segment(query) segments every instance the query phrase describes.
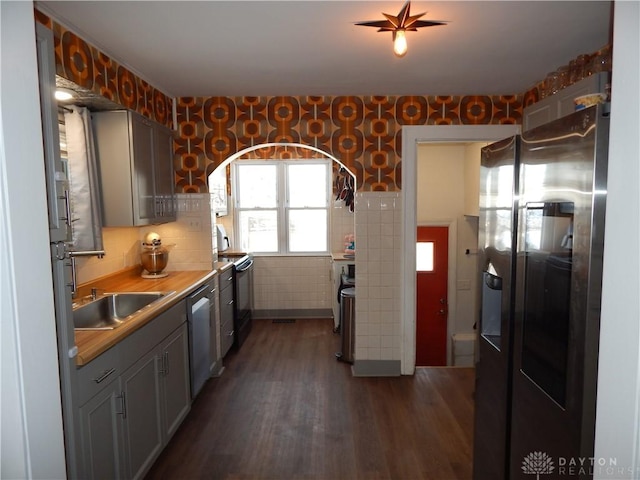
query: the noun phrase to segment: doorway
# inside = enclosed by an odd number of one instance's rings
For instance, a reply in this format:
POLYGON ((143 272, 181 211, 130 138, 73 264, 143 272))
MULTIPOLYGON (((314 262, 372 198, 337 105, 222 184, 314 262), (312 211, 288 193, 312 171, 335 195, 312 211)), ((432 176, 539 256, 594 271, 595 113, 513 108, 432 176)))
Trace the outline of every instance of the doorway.
MULTIPOLYGON (((401 268, 401 281, 402 287, 401 297, 401 374, 410 376, 415 372, 416 358, 416 256, 415 250, 417 230, 417 153, 418 145, 423 143, 495 141, 520 133, 520 125, 456 125, 454 126, 404 126, 402 132, 403 179, 412 179, 402 184, 402 203, 404 207, 402 222, 403 241, 402 245, 403 257, 401 268)), ((449 288, 449 302, 453 302, 451 295, 455 294, 455 289, 449 288)))
POLYGON ((416 261, 416 366, 447 366, 448 299, 448 246, 449 228, 445 226, 419 226, 417 230, 416 261))

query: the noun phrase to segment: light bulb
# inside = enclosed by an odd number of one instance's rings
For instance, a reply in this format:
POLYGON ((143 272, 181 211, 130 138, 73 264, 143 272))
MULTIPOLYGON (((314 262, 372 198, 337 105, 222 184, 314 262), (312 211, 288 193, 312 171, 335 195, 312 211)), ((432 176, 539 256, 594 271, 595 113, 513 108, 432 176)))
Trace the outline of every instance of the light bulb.
POLYGON ((61 101, 67 101, 71 99, 75 96, 73 92, 70 90, 62 88, 60 88, 55 91, 55 96, 56 100, 61 101))
POLYGON ((408 48, 405 34, 405 30, 398 30, 394 32, 393 39, 394 45, 393 50, 394 48, 394 54, 399 57, 403 57, 407 52, 407 48, 408 48))

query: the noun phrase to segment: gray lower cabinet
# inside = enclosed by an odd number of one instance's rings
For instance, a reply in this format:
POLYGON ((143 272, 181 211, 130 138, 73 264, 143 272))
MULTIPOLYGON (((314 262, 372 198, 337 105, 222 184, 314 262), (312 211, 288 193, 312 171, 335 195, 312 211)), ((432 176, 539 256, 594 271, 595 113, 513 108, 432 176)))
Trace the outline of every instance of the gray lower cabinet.
POLYGON ((188 330, 186 324, 165 340, 160 350, 161 356, 159 360, 161 364, 160 376, 161 382, 161 409, 163 413, 162 433, 164 445, 168 442, 176 431, 190 410, 190 398, 188 330))
POLYGON ((126 478, 141 478, 150 467, 162 448, 160 397, 160 383, 157 357, 158 351, 152 351, 147 354, 123 374, 121 378, 125 409, 123 416, 124 449, 127 454, 127 467, 126 478))
POLYGON ((119 478, 136 479, 144 476, 190 410, 190 391, 188 337, 185 309, 185 302, 181 302, 89 363, 78 371, 79 410, 84 478, 119 478))
POLYGON ((211 310, 210 321, 210 376, 218 376, 222 370, 222 360, 220 338, 220 309, 219 286, 219 276, 215 276, 212 282, 210 300, 213 304, 210 306, 211 310))
POLYGON ((84 473, 83 477, 91 479, 104 478, 116 479, 125 477, 124 472, 124 451, 122 443, 123 413, 123 402, 119 379, 89 400, 79 410, 81 429, 81 443, 84 473))
POLYGON ((219 298, 220 308, 220 342, 221 356, 224 357, 226 355, 233 344, 234 336, 234 313, 233 278, 233 274, 231 270, 222 273, 220 277, 220 294, 219 298))

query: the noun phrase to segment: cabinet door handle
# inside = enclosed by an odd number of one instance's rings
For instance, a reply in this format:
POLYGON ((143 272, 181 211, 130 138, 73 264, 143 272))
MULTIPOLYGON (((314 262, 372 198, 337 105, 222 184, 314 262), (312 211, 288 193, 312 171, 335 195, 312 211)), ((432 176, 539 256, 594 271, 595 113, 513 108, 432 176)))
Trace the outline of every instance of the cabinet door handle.
POLYGON ((158 372, 160 375, 164 375, 165 373, 165 364, 164 353, 163 355, 158 358, 159 357, 156 357, 160 364, 159 369, 158 367, 158 372))
POLYGON ((232 301, 231 299, 228 303, 227 301, 227 305, 232 305, 234 302, 233 298, 232 301))
POLYGON ((228 336, 232 337, 234 334, 234 330, 230 331, 230 333, 228 333, 228 336))
POLYGON ((66 225, 70 227, 71 227, 71 224, 72 220, 71 215, 70 194, 68 189, 65 189, 63 195, 58 197, 59 199, 63 199, 65 203, 65 217, 61 217, 58 219, 65 221, 66 225))
POLYGON ((165 376, 168 376, 169 374, 169 352, 164 352, 165 366, 165 376))
POLYGON ((71 283, 68 283, 67 286, 71 287, 71 293, 73 297, 77 292, 77 285, 76 262, 76 257, 71 256, 69 260, 71 261, 65 265, 70 266, 71 278, 71 283))
POLYGON ((115 368, 110 368, 112 369, 106 370, 99 376, 100 377, 94 379, 95 383, 99 383, 98 384, 105 380, 105 379, 115 372, 115 368))
POLYGON ((122 419, 126 419, 127 415, 126 414, 126 396, 124 391, 120 391, 120 395, 116 396, 116 398, 121 399, 121 411, 115 413, 122 415, 122 419))

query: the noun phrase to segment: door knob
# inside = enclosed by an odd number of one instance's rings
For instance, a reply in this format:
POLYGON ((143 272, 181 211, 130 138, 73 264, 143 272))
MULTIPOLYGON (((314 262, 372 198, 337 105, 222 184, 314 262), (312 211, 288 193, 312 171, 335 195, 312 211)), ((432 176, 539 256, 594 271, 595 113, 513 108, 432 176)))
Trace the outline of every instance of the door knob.
POLYGON ((444 298, 440 298, 439 302, 443 305, 446 304, 446 299, 444 298))

